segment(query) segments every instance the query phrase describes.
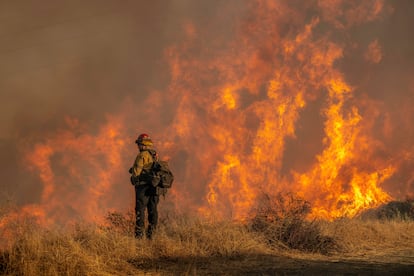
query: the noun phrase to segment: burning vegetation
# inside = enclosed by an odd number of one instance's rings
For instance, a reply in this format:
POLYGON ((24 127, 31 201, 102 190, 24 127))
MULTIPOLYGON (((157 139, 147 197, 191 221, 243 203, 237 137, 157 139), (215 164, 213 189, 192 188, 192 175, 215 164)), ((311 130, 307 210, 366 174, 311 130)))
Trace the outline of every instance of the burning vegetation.
MULTIPOLYGON (((0 230, 4 245, 10 249, 3 260, 20 259, 32 241, 27 236, 17 237, 14 226, 30 218, 31 223, 43 227, 72 224, 81 221, 101 225, 92 233, 79 231, 45 240, 44 236, 37 236, 36 246, 58 245, 68 251, 88 249, 88 257, 102 253, 91 239, 108 242, 115 234, 120 244, 129 243, 129 221, 117 211, 131 209, 133 195, 127 172, 135 155, 134 138, 141 130, 150 133, 163 159, 168 159, 175 176, 175 185, 161 203, 161 211, 209 220, 214 230, 203 224, 189 225, 193 232, 186 233, 165 223, 164 233, 159 238, 171 247, 163 250, 153 245, 151 256, 146 256, 127 246, 131 263, 137 264, 136 256, 154 258, 158 249, 168 255, 189 254, 171 246, 173 242, 201 246, 203 252, 194 247, 191 254, 208 256, 246 252, 235 240, 255 240, 247 247, 258 252, 286 248, 309 252, 328 253, 349 248, 349 244, 336 236, 335 231, 326 230, 323 220, 338 224, 345 220, 363 217, 372 210, 380 219, 394 217, 396 213, 413 219, 412 201, 401 202, 402 198, 413 196, 414 170, 412 139, 414 135, 411 119, 414 115, 412 72, 393 73, 391 46, 380 32, 374 30, 382 28, 403 9, 404 3, 379 0, 355 1, 289 1, 267 0, 235 1, 189 4, 195 11, 166 23, 170 28, 168 43, 162 44, 162 66, 156 68, 157 85, 142 92, 124 94, 115 107, 108 105, 99 110, 99 121, 65 114, 49 120, 52 125, 16 138, 19 155, 18 166, 23 167, 27 181, 22 184, 29 197, 0 216, 0 230), (217 239, 224 242, 223 233, 235 236, 224 249, 216 244, 203 244, 203 240, 217 239), (389 74, 401 81, 397 88, 390 84, 389 74), (233 226, 226 228, 223 221, 235 222, 233 226), (399 134, 397 126, 404 130, 405 134, 399 134)), ((87 272, 82 260, 78 273, 87 272)), ((110 251, 119 252, 115 244, 110 244, 110 251)), ((134 19, 137 15, 120 10, 134 19)), ((412 63, 405 66, 412 71, 412 63)), ((107 264, 108 258, 98 264, 107 264)), ((38 260, 48 257, 37 255, 38 260)))

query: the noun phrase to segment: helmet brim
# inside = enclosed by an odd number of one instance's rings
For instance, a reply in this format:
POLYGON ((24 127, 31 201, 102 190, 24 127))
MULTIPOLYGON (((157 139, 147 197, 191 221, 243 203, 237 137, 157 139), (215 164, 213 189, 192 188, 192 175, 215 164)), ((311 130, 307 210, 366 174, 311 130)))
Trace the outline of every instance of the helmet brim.
POLYGON ((142 141, 136 141, 136 144, 144 146, 153 146, 153 142, 150 140, 144 140, 142 141))

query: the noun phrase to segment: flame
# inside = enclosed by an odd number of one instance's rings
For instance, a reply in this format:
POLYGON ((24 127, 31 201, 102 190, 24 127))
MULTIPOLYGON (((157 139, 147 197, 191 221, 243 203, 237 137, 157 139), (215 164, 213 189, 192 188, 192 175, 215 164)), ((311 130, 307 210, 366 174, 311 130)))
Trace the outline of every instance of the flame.
POLYGON ((123 164, 121 155, 125 142, 120 129, 119 118, 109 117, 106 125, 101 127, 96 135, 84 134, 75 135, 79 131, 83 131, 77 120, 67 119, 69 129, 61 131, 48 139, 46 142, 35 144, 32 150, 25 156, 25 162, 33 172, 37 172, 43 185, 42 192, 39 204, 29 205, 23 208, 26 212, 39 217, 46 217, 57 221, 71 217, 75 214, 88 220, 94 220, 99 218, 99 213, 102 217, 106 210, 100 207, 108 199, 114 176, 114 172, 123 164))
POLYGON ((313 213, 314 216, 328 218, 344 216, 354 216, 361 210, 371 207, 375 207, 382 203, 390 200, 390 196, 378 187, 378 184, 382 182, 391 176, 396 169, 390 165, 386 165, 383 168, 379 167, 373 172, 368 172, 360 171, 357 166, 352 164, 354 160, 359 154, 363 154, 363 150, 369 147, 361 138, 359 124, 362 118, 358 113, 357 107, 351 107, 345 117, 344 105, 352 90, 341 79, 328 81, 329 93, 329 102, 328 107, 325 111, 325 115, 327 119, 325 123, 325 132, 327 136, 325 142, 327 145, 325 149, 321 154, 317 156, 317 161, 312 170, 304 174, 296 175, 296 180, 300 185, 298 188, 303 196, 312 194, 319 197, 313 200, 314 204, 313 213), (348 170, 346 180, 342 179, 345 175, 344 171, 345 167, 348 170))
MULTIPOLYGON (((366 209, 391 200, 392 196, 383 188, 383 184, 397 173, 402 163, 394 160, 413 158, 412 150, 407 154, 397 153, 391 158, 381 157, 379 153, 386 145, 373 134, 373 123, 380 115, 379 106, 363 98, 356 84, 351 83, 340 64, 348 55, 352 55, 356 44, 348 33, 351 29, 376 20, 384 14, 385 1, 322 1, 297 3, 290 1, 273 1, 257 0, 244 4, 228 2, 207 28, 189 20, 183 20, 182 33, 183 39, 165 49, 165 57, 171 78, 163 91, 150 91, 148 98, 141 103, 135 103, 108 117, 102 125, 92 127, 73 119, 67 119, 65 128, 45 135, 42 141, 38 141, 26 149, 25 162, 41 183, 41 195, 37 203, 25 206, 25 210, 35 214, 42 223, 80 217, 89 220, 96 220, 110 208, 124 207, 133 200, 126 173, 136 154, 133 142, 140 128, 151 134, 161 155, 168 159, 176 176, 175 184, 165 204, 183 210, 196 210, 200 215, 244 220, 262 193, 276 195, 281 192, 294 192, 308 200, 313 208, 311 216, 328 219, 346 216, 351 217, 366 209), (321 132, 317 135, 299 135, 304 126, 307 112, 318 114, 313 123, 321 132), (298 160, 309 153, 292 154, 291 145, 301 146, 314 155, 299 166, 288 164, 287 159, 298 160)), ((380 40, 374 39, 360 58, 377 66, 383 57, 380 40)), ((385 113, 382 127, 385 139, 391 139, 392 117, 385 113)))
MULTIPOLYGON (((279 14, 293 12, 288 3, 273 1, 257 1, 252 5, 249 24, 244 32, 237 33, 229 39, 227 51, 219 49, 212 54, 197 47, 194 35, 181 44, 170 48, 167 52, 173 78, 170 85, 171 93, 181 96, 180 108, 177 112, 174 128, 178 130, 183 139, 187 139, 189 132, 179 131, 185 129, 208 136, 216 152, 210 154, 197 152, 210 160, 216 158, 212 163, 214 167, 206 177, 210 179, 207 184, 205 199, 208 205, 198 208, 201 214, 244 219, 260 193, 274 194, 285 191, 293 191, 307 199, 314 205, 312 216, 330 219, 342 216, 353 216, 362 210, 376 206, 392 198, 379 186, 394 174, 396 167, 388 163, 380 164, 372 168, 366 168, 366 160, 360 157, 372 151, 369 136, 365 135, 363 117, 354 101, 354 89, 345 80, 342 74, 334 64, 343 57, 344 48, 326 37, 314 34, 323 22, 317 16, 298 28, 297 35, 283 37, 278 33, 279 27, 290 20, 279 14), (319 97, 326 97, 326 105, 323 111, 324 126, 323 149, 315 158, 315 162, 308 171, 301 173, 292 170, 288 176, 281 174, 287 138, 294 139, 298 120, 306 104, 319 97), (197 111, 198 107, 209 112, 207 117, 197 111), (187 54, 192 51, 199 53, 196 57, 187 54), (246 103, 244 97, 252 100, 246 103)), ((362 24, 364 15, 367 21, 376 20, 383 8, 383 2, 377 1, 374 6, 351 4, 343 15, 350 25, 362 24)), ((327 5, 335 3, 321 1, 321 8, 327 5)), ((371 52, 380 47, 377 43, 371 47, 371 52)), ((343 29, 348 27, 342 24, 336 27, 343 29)), ((346 4, 337 1, 337 7, 346 4)), ((193 147, 198 147, 197 142, 192 142, 193 147)), ((331 17, 321 18, 330 21, 331 17)), ((204 149, 202 140, 199 146, 204 149)))

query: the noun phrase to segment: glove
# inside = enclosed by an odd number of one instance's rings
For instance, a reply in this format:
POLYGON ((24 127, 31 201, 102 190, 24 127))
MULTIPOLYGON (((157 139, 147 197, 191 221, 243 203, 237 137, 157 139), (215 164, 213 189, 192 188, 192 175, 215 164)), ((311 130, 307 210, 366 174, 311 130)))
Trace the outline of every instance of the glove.
POLYGON ((135 186, 136 182, 135 179, 135 177, 131 175, 130 179, 131 185, 135 186))

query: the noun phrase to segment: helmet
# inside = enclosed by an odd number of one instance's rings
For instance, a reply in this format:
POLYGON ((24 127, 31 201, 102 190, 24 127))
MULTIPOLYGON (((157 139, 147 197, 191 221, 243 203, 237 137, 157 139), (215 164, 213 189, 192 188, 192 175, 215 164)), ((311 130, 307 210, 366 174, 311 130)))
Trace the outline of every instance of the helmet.
POLYGON ((152 140, 151 139, 148 134, 142 133, 144 134, 140 134, 135 142, 136 143, 139 145, 148 146, 152 146, 153 144, 152 140))

